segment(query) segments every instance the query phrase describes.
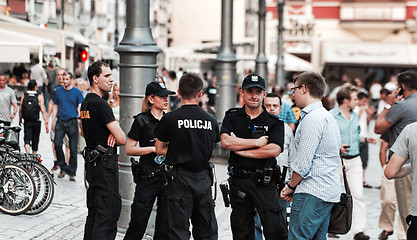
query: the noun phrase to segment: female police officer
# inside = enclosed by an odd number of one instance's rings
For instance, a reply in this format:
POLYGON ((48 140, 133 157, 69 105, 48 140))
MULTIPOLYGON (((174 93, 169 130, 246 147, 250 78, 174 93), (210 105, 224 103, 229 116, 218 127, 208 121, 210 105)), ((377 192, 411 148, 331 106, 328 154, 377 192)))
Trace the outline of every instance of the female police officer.
POLYGON ((163 210, 162 202, 164 182, 162 178, 162 174, 158 164, 154 160, 157 156, 155 152, 155 142, 153 132, 156 126, 163 115, 163 111, 168 109, 168 95, 176 93, 168 90, 163 83, 152 82, 147 85, 145 95, 142 106, 142 112, 136 116, 128 136, 126 147, 126 154, 137 156, 141 156, 139 166, 136 162, 136 167, 132 166, 136 186, 134 199, 131 208, 131 220, 124 239, 142 239, 147 226, 148 220, 150 216, 155 199, 158 197, 156 223, 154 239, 170 239, 163 234, 167 234, 166 223, 162 222, 163 210), (136 145, 139 141, 139 146, 136 145))

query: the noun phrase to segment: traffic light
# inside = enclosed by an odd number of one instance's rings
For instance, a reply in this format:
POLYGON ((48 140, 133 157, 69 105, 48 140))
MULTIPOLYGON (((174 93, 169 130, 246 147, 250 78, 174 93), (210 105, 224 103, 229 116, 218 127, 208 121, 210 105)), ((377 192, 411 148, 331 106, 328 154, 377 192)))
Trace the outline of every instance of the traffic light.
POLYGON ((85 62, 88 58, 88 53, 85 49, 80 52, 81 61, 85 62))

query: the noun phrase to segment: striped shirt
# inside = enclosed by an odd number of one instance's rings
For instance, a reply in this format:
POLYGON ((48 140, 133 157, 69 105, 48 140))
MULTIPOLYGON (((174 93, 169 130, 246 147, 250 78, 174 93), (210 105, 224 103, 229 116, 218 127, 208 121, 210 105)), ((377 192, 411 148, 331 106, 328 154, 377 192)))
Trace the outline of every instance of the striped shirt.
POLYGON ((307 193, 319 198, 327 202, 337 202, 340 200, 341 188, 341 182, 338 173, 338 168, 341 162, 339 155, 339 151, 341 143, 340 133, 336 121, 332 115, 325 109, 320 101, 318 101, 303 108, 300 114, 300 121, 295 136, 295 160, 290 162, 291 169, 301 175, 303 179, 297 187, 295 194, 300 193, 307 193))

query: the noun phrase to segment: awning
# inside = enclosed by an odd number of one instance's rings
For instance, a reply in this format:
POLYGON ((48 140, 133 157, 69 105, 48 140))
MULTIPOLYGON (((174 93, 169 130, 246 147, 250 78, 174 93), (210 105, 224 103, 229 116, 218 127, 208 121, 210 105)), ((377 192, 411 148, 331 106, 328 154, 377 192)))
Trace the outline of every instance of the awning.
MULTIPOLYGON (((166 59, 166 67, 169 69, 176 69, 175 65, 182 66, 182 67, 186 66, 185 62, 195 63, 199 61, 209 60, 213 60, 217 57, 217 53, 199 53, 195 52, 196 47, 182 47, 168 48, 164 50, 165 55, 166 59)), ((312 71, 313 68, 311 63, 290 53, 284 52, 284 67, 285 71, 293 71, 297 72, 304 71, 312 71)), ((245 62, 245 68, 255 68, 255 63, 256 55, 236 54, 236 58, 241 62, 245 62)), ((268 67, 271 69, 275 69, 277 59, 277 55, 267 55, 268 63, 268 67)))
POLYGON ((37 37, 52 40, 54 45, 55 52, 61 53, 61 54, 65 53, 65 35, 63 31, 57 29, 47 28, 42 28, 33 24, 17 19, 7 16, 0 14, 0 29, 3 29, 15 32, 26 34, 37 37))
POLYGON ((338 64, 361 65, 384 66, 404 66, 417 65, 417 44, 401 43, 356 43, 334 42, 324 42, 322 46, 322 64, 338 64))
POLYGON ((45 54, 48 55, 55 55, 55 44, 52 40, 21 33, 7 30, 0 28, 0 45, 0 62, 10 63, 13 62, 30 62, 30 53, 34 52, 38 53, 40 57, 45 54))

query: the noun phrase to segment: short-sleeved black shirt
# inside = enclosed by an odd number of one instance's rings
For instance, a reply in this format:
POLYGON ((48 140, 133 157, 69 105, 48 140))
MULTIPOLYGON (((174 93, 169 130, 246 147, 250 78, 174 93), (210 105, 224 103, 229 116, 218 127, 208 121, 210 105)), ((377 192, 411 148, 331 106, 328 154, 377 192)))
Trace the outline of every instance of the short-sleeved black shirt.
MULTIPOLYGON (((230 135, 233 132, 237 137, 247 139, 256 139, 262 136, 268 136, 268 143, 274 143, 280 146, 282 152, 284 141, 284 127, 283 122, 273 115, 268 113, 265 109, 258 117, 251 119, 249 115, 246 114, 244 105, 242 108, 233 108, 227 111, 222 123, 221 134, 225 133, 230 135)), ((269 160, 271 164, 276 164, 276 158, 256 159, 243 157, 236 154, 230 150, 229 165, 237 167, 237 168, 249 171, 254 171, 257 169, 263 169, 269 160)))
POLYGON ((108 137, 111 133, 106 125, 112 121, 116 121, 111 108, 107 102, 95 93, 89 93, 83 101, 81 105, 81 109, 80 114, 82 122, 82 126, 87 147, 91 148, 95 148, 99 144, 104 147, 108 147, 107 142, 108 137))
MULTIPOLYGON (((127 135, 127 137, 131 139, 139 142, 139 147, 147 147, 155 145, 155 139, 153 133, 155 128, 160 121, 154 117, 151 112, 145 112, 139 114, 134 117, 134 121, 132 125, 131 129, 127 135)), ((156 153, 150 153, 140 157, 140 161, 142 165, 146 168, 156 168, 158 165, 154 160, 156 153)))
POLYGON ((209 168, 209 159, 210 159, 216 142, 220 142, 219 129, 216 119, 197 105, 183 105, 182 107, 172 112, 165 114, 155 129, 154 136, 160 141, 169 143, 168 150, 166 158, 166 162, 172 165, 176 165, 194 172, 198 172, 209 168))

